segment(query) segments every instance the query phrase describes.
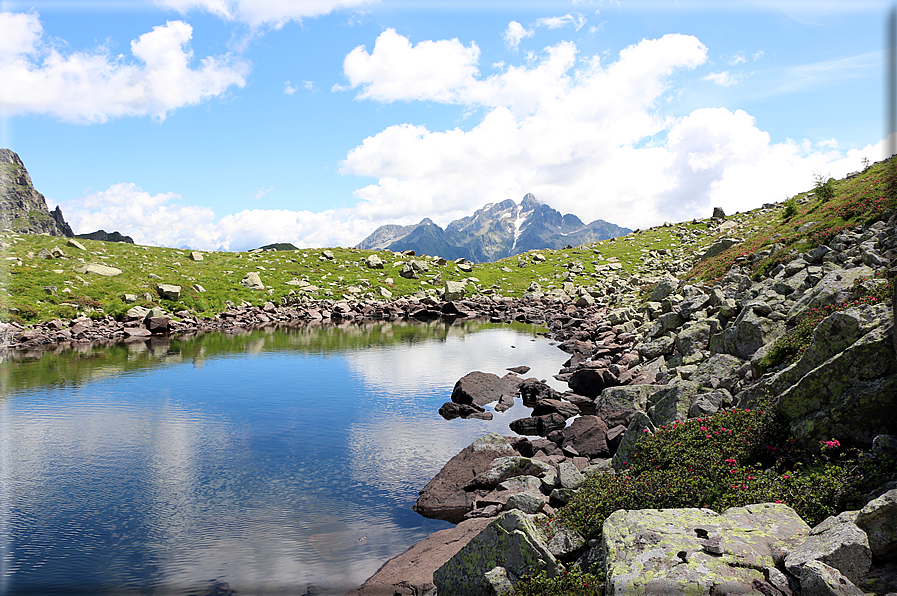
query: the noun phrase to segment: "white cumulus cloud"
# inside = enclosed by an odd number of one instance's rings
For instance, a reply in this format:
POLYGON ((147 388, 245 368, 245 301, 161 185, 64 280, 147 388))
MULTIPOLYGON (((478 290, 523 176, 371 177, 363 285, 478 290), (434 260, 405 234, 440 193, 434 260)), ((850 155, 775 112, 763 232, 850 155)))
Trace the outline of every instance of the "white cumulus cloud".
POLYGON ((517 21, 511 21, 508 26, 503 35, 503 39, 506 46, 510 51, 517 52, 520 42, 525 38, 532 37, 535 33, 535 31, 531 29, 527 29, 517 21))
MULTIPOLYGON (((707 48, 694 36, 672 34, 645 40, 621 50, 618 60, 604 65, 597 57, 577 56, 576 44, 565 42, 545 49, 530 66, 507 66, 503 72, 483 78, 472 55, 462 61, 464 45, 451 43, 457 63, 466 66, 461 77, 457 68, 441 79, 418 83, 406 73, 406 54, 366 54, 379 57, 378 68, 350 81, 362 87, 361 97, 385 102, 420 98, 487 108, 481 120, 469 129, 430 130, 422 124, 407 123, 390 126, 353 148, 341 165, 341 173, 377 178, 377 182, 358 189, 356 212, 360 220, 411 223, 429 216, 442 225, 489 202, 521 198, 528 191, 560 211, 575 213, 587 221, 599 218, 635 228, 708 215, 717 204, 732 212, 749 209, 811 187, 813 171, 823 168, 842 175, 858 167, 861 154, 880 160, 881 147, 870 146, 846 156, 825 146, 794 140, 774 144, 745 111, 720 108, 701 109, 679 119, 665 111, 666 99, 676 92, 674 73, 686 73, 707 61, 707 48), (398 93, 366 92, 381 87, 380 73, 398 93)), ((417 50, 395 32, 388 33, 406 49, 417 50)))
POLYGON ((186 13, 191 10, 203 10, 226 20, 243 22, 252 27, 268 26, 279 28, 288 22, 322 16, 341 9, 358 8, 373 1, 371 0, 154 0, 156 5, 186 13))
POLYGON ((231 86, 244 87, 249 70, 248 63, 228 55, 205 57, 193 68, 193 53, 189 46, 193 27, 181 21, 170 21, 131 41, 131 54, 135 60, 127 60, 124 55, 112 56, 104 46, 91 51, 62 52, 45 36, 37 13, 0 13, 0 115, 43 114, 68 122, 93 123, 126 116, 150 116, 163 121, 170 112, 185 106, 193 105, 225 93, 231 86))

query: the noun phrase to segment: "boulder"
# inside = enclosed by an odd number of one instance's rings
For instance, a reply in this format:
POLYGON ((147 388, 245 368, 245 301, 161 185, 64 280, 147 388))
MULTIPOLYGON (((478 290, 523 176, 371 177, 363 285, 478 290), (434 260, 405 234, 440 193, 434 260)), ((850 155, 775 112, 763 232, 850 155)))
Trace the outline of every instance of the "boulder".
POLYGON ((149 315, 150 310, 144 307, 136 305, 131 308, 125 313, 125 320, 128 321, 141 320, 145 319, 149 315))
POLYGON ((477 494, 470 492, 464 492, 464 488, 479 474, 487 470, 495 458, 509 456, 517 456, 516 452, 504 437, 496 433, 491 433, 478 439, 453 457, 420 492, 413 510, 425 517, 445 520, 454 523, 459 523, 467 512, 473 509, 477 494))
POLYGON ((261 280, 260 275, 256 272, 248 272, 241 281, 241 284, 250 289, 257 290, 261 290, 265 289, 265 287, 261 280))
POLYGON ((627 385, 615 387, 609 387, 603 390, 596 402, 598 408, 610 410, 646 410, 649 396, 664 386, 645 384, 643 385, 627 385))
POLYGON ((698 393, 700 387, 697 382, 680 380, 652 394, 648 401, 648 414, 655 426, 662 426, 670 424, 676 421, 685 421, 688 417, 689 410, 693 401, 698 393))
POLYGON ((161 299, 176 301, 180 299, 181 286, 166 284, 158 284, 156 288, 158 294, 161 299))
POLYGON ((729 509, 719 514, 708 509, 620 510, 611 514, 603 523, 602 544, 606 557, 606 596, 641 594, 774 594, 763 570, 780 566, 786 553, 803 542, 810 530, 793 509, 783 504, 767 503, 729 509))
POLYGON ((521 456, 514 456, 498 457, 491 462, 488 468, 474 478, 465 488, 471 489, 480 488, 494 488, 500 483, 511 478, 519 476, 533 476, 540 477, 553 472, 553 468, 546 463, 521 456))
POLYGON ((558 477, 562 488, 574 490, 579 488, 585 480, 585 477, 573 463, 569 461, 563 461, 558 466, 558 477))
MULTIPOLYGON (((732 326, 721 332, 710 337, 709 350, 714 354, 721 353, 731 354, 743 359, 749 359, 759 349, 784 334, 786 329, 784 323, 761 316, 749 303, 740 313, 732 326)), ((757 303, 765 306, 765 303, 757 303)))
POLYGON ((836 569, 825 564, 820 561, 810 561, 801 568, 800 585, 800 596, 865 596, 864 592, 858 588, 848 579, 836 569))
POLYGON ((879 497, 869 502, 860 511, 856 519, 856 524, 867 534, 872 554, 878 560, 892 560, 897 558, 897 489, 892 489, 879 497))
POLYGON ((629 424, 617 449, 612 459, 612 468, 618 472, 629 467, 629 459, 635 450, 637 442, 643 435, 656 433, 656 427, 646 413, 642 412, 636 412, 629 424))
POLYGON ((866 533, 855 524, 859 511, 850 511, 828 518, 811 530, 809 535, 803 543, 789 552, 785 559, 785 568, 797 578, 802 578, 802 568, 811 561, 818 561, 836 569, 855 584, 859 583, 870 569, 872 560, 872 553, 866 533))
POLYGON ((570 426, 562 430, 562 448, 572 448, 579 454, 590 459, 610 456, 610 451, 607 441, 608 428, 604 421, 599 416, 587 415, 575 419, 570 426))
POLYGON ((122 273, 122 270, 114 267, 98 264, 89 263, 77 269, 78 273, 86 273, 108 277, 116 276, 122 273))
POLYGON ((695 382, 703 387, 718 388, 723 388, 731 391, 735 381, 737 380, 736 371, 744 364, 743 360, 735 356, 728 354, 715 354, 700 364, 696 370, 692 375, 690 380, 695 382))
POLYGON ((485 574, 493 573, 496 567, 503 568, 511 584, 515 584, 523 575, 534 575, 544 570, 551 577, 563 569, 546 544, 542 533, 530 517, 516 509, 502 514, 465 545, 450 559, 434 573, 434 583, 439 594, 458 596, 481 596, 495 592, 485 574))
POLYGON ((596 368, 580 368, 572 373, 567 382, 569 387, 574 393, 590 397, 598 397, 606 387, 611 386, 619 385, 619 379, 614 377, 607 368, 600 369, 596 368))
POLYGON ((439 408, 438 412, 444 419, 449 420, 461 417, 466 418, 474 414, 486 411, 483 407, 470 404, 459 404, 452 402, 446 402, 439 408))
POLYGON ((522 381, 519 387, 519 391, 525 406, 531 407, 535 406, 538 402, 547 399, 551 399, 560 400, 561 394, 545 383, 535 378, 529 378, 522 381))
POLYGON ((865 266, 848 269, 838 269, 827 274, 820 281, 798 298, 787 314, 789 323, 794 323, 807 312, 811 309, 834 304, 844 301, 848 296, 858 278, 873 278, 875 274, 874 270, 865 266))
POLYGON ((76 249, 85 251, 87 250, 85 246, 77 240, 73 238, 69 238, 67 242, 67 245, 76 249))
MULTIPOLYGON (((484 496, 478 498, 476 504, 478 508, 491 505, 499 505, 499 511, 503 508, 511 497, 518 494, 527 493, 539 497, 541 507, 541 502, 545 501, 541 492, 541 488, 547 475, 541 479, 535 476, 529 475, 522 475, 512 477, 500 483, 490 492, 484 496)), ((553 470, 548 474, 553 474, 553 470)))
POLYGON ((560 414, 556 413, 552 413, 547 415, 526 417, 512 421, 509 425, 510 429, 518 434, 525 435, 532 435, 545 436, 553 431, 565 428, 566 424, 566 419, 560 414))
POLYGON ((451 281, 446 281, 444 284, 444 292, 443 299, 447 301, 454 301, 463 300, 465 293, 465 284, 461 282, 451 281))
POLYGON ((675 292, 680 287, 680 281, 675 277, 671 275, 666 275, 660 279, 652 291, 647 300, 651 302, 659 302, 675 292))
MULTIPOLYGON (((897 433, 897 417, 893 416, 893 397, 897 392, 897 363, 892 342, 893 327, 880 326, 872 330, 843 351, 826 360, 800 377, 798 381, 778 394, 777 407, 791 422, 792 431, 801 439, 816 441, 836 436, 869 445, 876 435, 897 433)), ((797 371, 803 367, 799 360, 794 366, 797 371)), ((810 359, 815 355, 808 349, 810 359)), ((806 351, 802 360, 808 357, 806 351)))
POLYGON ((367 268, 374 269, 384 269, 384 263, 378 255, 374 254, 369 256, 365 260, 365 264, 367 268))
POLYGON ((204 259, 204 255, 201 253, 197 251, 191 251, 189 258, 193 261, 197 262, 205 260, 204 259))
POLYGON ((713 391, 699 394, 695 396, 688 409, 688 418, 698 418, 708 416, 714 414, 724 407, 730 407, 733 403, 733 398, 731 394, 724 389, 718 389, 713 391))
POLYGON ((690 355, 708 348, 711 331, 710 325, 702 322, 690 326, 678 333, 674 341, 677 350, 684 355, 690 355))
POLYGON ((516 375, 510 374, 502 377, 489 373, 474 371, 466 375, 457 381, 453 389, 451 400, 456 403, 463 404, 474 404, 480 406, 493 402, 499 402, 495 409, 501 411, 512 406, 521 381, 516 375))
POLYGON ((433 573, 485 528, 491 520, 484 518, 475 518, 461 521, 457 526, 435 532, 423 540, 413 545, 401 554, 387 561, 368 579, 358 588, 347 593, 346 596, 419 596, 430 593, 434 590, 433 573))
POLYGON ((553 413, 561 414, 566 419, 580 414, 580 409, 575 405, 571 403, 557 399, 542 399, 535 404, 532 415, 537 416, 553 413))

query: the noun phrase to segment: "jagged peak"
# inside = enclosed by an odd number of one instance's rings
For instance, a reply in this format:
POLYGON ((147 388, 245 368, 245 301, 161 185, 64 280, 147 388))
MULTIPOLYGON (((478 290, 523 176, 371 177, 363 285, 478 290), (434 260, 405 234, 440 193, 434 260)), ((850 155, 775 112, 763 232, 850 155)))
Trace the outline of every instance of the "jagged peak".
POLYGON ((521 208, 526 211, 533 210, 541 204, 532 193, 527 193, 523 198, 520 204, 521 208))
POLYGON ((428 217, 421 220, 418 225, 437 225, 428 217))

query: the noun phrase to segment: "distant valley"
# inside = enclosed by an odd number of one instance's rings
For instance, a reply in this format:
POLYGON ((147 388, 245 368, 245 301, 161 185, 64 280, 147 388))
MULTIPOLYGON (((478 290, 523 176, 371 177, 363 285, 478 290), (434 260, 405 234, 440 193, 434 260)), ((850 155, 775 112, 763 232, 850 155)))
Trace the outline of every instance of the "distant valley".
POLYGON ((438 255, 448 259, 464 258, 476 262, 490 262, 536 249, 559 249, 629 234, 632 230, 599 219, 586 224, 573 214, 562 214, 548 205, 541 203, 531 194, 527 194, 519 204, 510 199, 497 203, 488 204, 470 216, 453 221, 444 229, 427 218, 414 225, 402 226, 393 224, 381 226, 355 247, 362 249, 387 249, 395 251, 414 250, 417 254, 438 255))

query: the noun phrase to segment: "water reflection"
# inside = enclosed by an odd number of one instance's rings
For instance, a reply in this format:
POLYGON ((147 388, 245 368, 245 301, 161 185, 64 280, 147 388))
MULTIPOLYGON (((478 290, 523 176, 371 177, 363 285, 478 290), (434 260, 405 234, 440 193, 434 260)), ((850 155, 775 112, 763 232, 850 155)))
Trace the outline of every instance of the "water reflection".
POLYGON ((458 378, 473 369, 503 374, 506 367, 526 364, 549 377, 566 357, 527 327, 500 327, 475 322, 464 325, 347 325, 329 330, 307 327, 235 335, 207 335, 184 341, 145 343, 36 355, 0 364, 0 590, 3 594, 202 593, 290 593, 343 594, 373 573, 384 561, 447 523, 423 519, 409 510, 419 490, 456 451, 486 431, 508 432, 506 423, 526 413, 518 406, 490 421, 444 421, 436 412, 458 378))

